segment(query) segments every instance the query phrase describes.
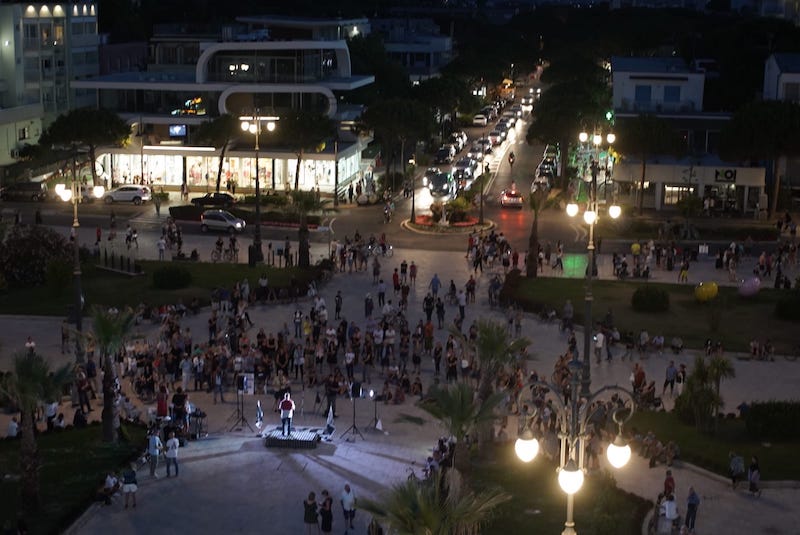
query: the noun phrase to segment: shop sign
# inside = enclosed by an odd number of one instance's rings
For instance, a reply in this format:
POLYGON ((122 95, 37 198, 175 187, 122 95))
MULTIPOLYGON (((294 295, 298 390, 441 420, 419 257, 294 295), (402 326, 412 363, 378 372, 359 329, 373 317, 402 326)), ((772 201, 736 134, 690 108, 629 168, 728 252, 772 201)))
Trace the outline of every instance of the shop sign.
POLYGON ((714 178, 715 182, 732 183, 736 183, 736 169, 715 169, 715 173, 714 178))

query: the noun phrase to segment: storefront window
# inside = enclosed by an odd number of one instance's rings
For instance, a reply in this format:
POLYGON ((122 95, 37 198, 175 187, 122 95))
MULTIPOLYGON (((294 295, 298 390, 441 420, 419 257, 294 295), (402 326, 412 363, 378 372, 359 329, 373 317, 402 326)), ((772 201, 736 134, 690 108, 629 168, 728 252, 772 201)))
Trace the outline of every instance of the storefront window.
POLYGON ((683 185, 677 186, 665 185, 664 199, 663 204, 666 206, 674 206, 682 199, 694 194, 694 186, 687 186, 683 185))

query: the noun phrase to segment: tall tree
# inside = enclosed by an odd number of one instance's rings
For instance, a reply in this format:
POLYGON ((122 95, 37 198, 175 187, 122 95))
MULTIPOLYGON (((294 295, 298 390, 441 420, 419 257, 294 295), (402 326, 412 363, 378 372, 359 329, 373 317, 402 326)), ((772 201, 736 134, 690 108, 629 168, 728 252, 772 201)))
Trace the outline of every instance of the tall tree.
POLYGON ((309 241, 308 216, 311 213, 325 210, 329 201, 321 199, 314 191, 305 191, 297 189, 291 192, 291 196, 292 202, 289 209, 299 216, 300 224, 298 231, 298 266, 302 268, 306 268, 310 266, 310 245, 309 241))
MULTIPOLYGON (((375 139, 379 141, 384 150, 386 157, 387 170, 392 169, 394 148, 399 144, 401 145, 401 154, 405 148, 415 145, 417 141, 424 139, 430 134, 432 122, 428 109, 422 104, 414 100, 406 99, 390 99, 378 102, 368 108, 362 115, 358 128, 362 131, 372 131, 375 139)), ((400 163, 405 167, 405 162, 400 163)), ((394 191, 394 183, 391 187, 394 191)))
POLYGON ((241 132, 241 127, 237 118, 229 114, 224 114, 209 121, 203 122, 198 129, 196 136, 198 141, 202 143, 209 143, 220 151, 215 191, 219 193, 221 185, 221 180, 226 152, 231 143, 241 132))
POLYGON ((453 455, 454 463, 463 473, 468 469, 469 464, 465 452, 460 452, 468 434, 472 433, 484 423, 494 419, 494 410, 503 399, 504 393, 494 393, 484 400, 475 399, 475 389, 467 383, 459 383, 448 387, 432 389, 428 398, 420 404, 421 408, 440 422, 450 435, 454 436, 456 440, 456 450, 453 455))
POLYGON ((15 355, 13 372, 5 375, 0 382, 0 392, 11 401, 14 406, 18 407, 20 414, 20 429, 21 435, 20 452, 21 483, 20 488, 23 507, 29 513, 38 511, 40 506, 39 470, 41 465, 36 438, 36 413, 38 405, 60 399, 64 386, 71 381, 72 375, 70 365, 66 364, 53 371, 43 357, 37 354, 22 353, 15 355))
POLYGON ((361 34, 348 40, 348 47, 350 54, 353 75, 371 75, 375 77, 375 83, 347 92, 346 97, 348 101, 371 105, 387 99, 408 97, 411 87, 408 74, 400 63, 391 59, 386 50, 381 36, 377 32, 366 35, 361 34))
POLYGON ((95 163, 97 156, 97 148, 103 146, 122 146, 130 136, 130 126, 114 112, 107 109, 79 108, 60 115, 48 128, 42 135, 39 142, 43 146, 52 146, 56 145, 69 146, 74 150, 80 147, 87 147, 92 178, 94 186, 98 183, 95 163))
POLYGON ((303 157, 306 152, 311 151, 319 152, 325 149, 325 141, 336 134, 336 126, 333 120, 321 113, 315 111, 297 110, 289 113, 281 118, 279 132, 276 141, 291 148, 296 156, 296 164, 294 190, 298 190, 303 157))
POLYGON ((732 161, 755 160, 767 160, 771 162, 770 168, 773 174, 770 196, 770 216, 775 215, 780 188, 782 164, 786 157, 800 157, 800 106, 796 103, 780 101, 763 101, 747 105, 737 111, 731 120, 722 131, 720 147, 720 154, 725 160, 732 161))
POLYGON ((624 156, 632 156, 640 159, 641 167, 641 174, 639 187, 638 212, 641 216, 643 208, 644 188, 646 178, 646 167, 648 159, 655 155, 663 154, 670 155, 675 155, 680 152, 679 138, 668 121, 651 114, 641 114, 635 118, 621 121, 617 125, 618 132, 615 145, 616 150, 624 156))
POLYGON ((481 374, 481 379, 478 389, 478 397, 482 400, 488 400, 495 391, 494 386, 498 373, 505 367, 514 363, 517 355, 531 343, 526 338, 511 338, 504 324, 492 320, 478 319, 477 324, 478 335, 475 344, 476 356, 480 366, 481 374))
POLYGON ((404 481, 397 483, 380 499, 359 501, 359 505, 365 510, 375 516, 384 527, 389 527, 391 533, 406 535, 469 535, 479 533, 481 527, 491 516, 497 507, 511 499, 509 495, 498 489, 486 489, 476 493, 470 490, 456 469, 450 469, 445 472, 440 470, 433 477, 433 481, 426 482, 422 485, 415 481, 404 481))
POLYGON ((114 362, 114 356, 131 332, 134 324, 134 316, 128 313, 108 311, 99 307, 94 307, 92 317, 92 336, 95 342, 96 349, 102 359, 103 373, 103 380, 102 384, 103 396, 102 424, 103 428, 103 441, 108 442, 115 442, 117 437, 115 431, 118 426, 119 414, 114 410, 116 393, 115 387, 116 377, 114 362))
POLYGON ((610 93, 604 85, 572 81, 554 85, 542 94, 538 104, 532 115, 532 119, 526 135, 527 142, 531 144, 537 141, 544 143, 558 143, 561 148, 561 157, 562 187, 566 187, 566 180, 569 146, 575 143, 580 131, 602 123, 605 119, 606 110, 610 107, 610 93))
POLYGON ((538 274, 539 225, 539 219, 542 211, 555 206, 559 203, 561 196, 553 191, 546 191, 540 188, 530 194, 529 201, 529 207, 533 213, 533 218, 531 222, 531 229, 529 239, 528 251, 526 261, 526 277, 531 278, 536 278, 538 274))
POLYGON ((413 98, 429 107, 439 124, 439 133, 443 138, 449 132, 445 132, 445 117, 450 116, 450 131, 456 128, 457 122, 457 115, 460 110, 471 111, 477 111, 480 102, 471 94, 469 85, 462 79, 449 74, 441 77, 431 78, 420 83, 413 91, 413 98))

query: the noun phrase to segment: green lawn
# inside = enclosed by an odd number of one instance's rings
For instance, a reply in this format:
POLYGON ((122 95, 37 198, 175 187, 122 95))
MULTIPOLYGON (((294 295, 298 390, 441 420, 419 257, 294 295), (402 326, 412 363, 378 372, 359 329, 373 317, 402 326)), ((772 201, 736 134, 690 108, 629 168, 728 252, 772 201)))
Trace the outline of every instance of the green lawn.
POLYGON ((758 455, 762 471, 762 477, 766 480, 800 480, 800 465, 796 461, 799 442, 763 443, 746 436, 744 420, 720 419, 717 433, 713 436, 700 433, 693 427, 681 423, 673 413, 659 412, 636 412, 626 427, 627 431, 635 427, 642 433, 653 431, 658 439, 664 442, 674 440, 680 447, 682 459, 724 476, 728 476, 728 454, 732 450, 743 456, 747 465, 752 455, 758 455))
MULTIPOLYGON (((300 270, 299 268, 283 269, 261 266, 252 269, 243 264, 182 263, 143 261, 142 265, 145 275, 132 277, 102 270, 90 265, 84 265, 82 280, 84 294, 87 306, 99 304, 121 308, 129 305, 134 307, 143 302, 153 305, 176 303, 181 298, 186 305, 196 296, 203 303, 207 303, 212 289, 218 286, 231 286, 237 281, 248 279, 252 290, 256 289, 258 277, 266 271, 271 288, 288 287, 293 274, 303 286, 313 276, 312 272, 300 270), (192 283, 189 287, 178 290, 158 290, 152 287, 152 273, 161 265, 179 265, 189 270, 192 275, 192 283)), ((5 293, 0 293, 0 314, 65 315, 67 307, 73 304, 72 281, 59 293, 55 293, 47 286, 19 289, 10 289, 5 293)))
MULTIPOLYGON (((720 330, 713 333, 710 328, 710 305, 706 303, 698 303, 694 297, 694 285, 658 284, 670 295, 670 310, 664 313, 643 313, 634 311, 631 305, 631 298, 637 287, 646 283, 622 281, 593 281, 593 321, 602 321, 608 309, 612 310, 615 323, 621 332, 630 330, 637 334, 644 327, 650 335, 663 334, 667 343, 674 336, 681 337, 687 347, 700 348, 708 338, 722 341, 727 350, 745 352, 749 351, 749 342, 754 338, 771 338, 778 354, 786 353, 796 342, 796 323, 777 319, 774 314, 775 303, 783 293, 766 289, 752 298, 741 298, 734 287, 720 287, 717 299, 722 303, 720 330)), ((584 324, 584 307, 585 279, 544 278, 530 279, 521 276, 518 283, 503 290, 507 299, 520 303, 528 311, 539 311, 544 306, 552 307, 560 313, 566 300, 571 298, 575 311, 575 322, 584 324)))
MULTIPOLYGON (((42 508, 41 513, 26 519, 30 533, 40 534, 59 533, 80 515, 93 500, 97 489, 108 470, 117 470, 142 452, 145 442, 145 428, 125 426, 131 441, 112 445, 102 443, 102 428, 98 423, 81 430, 70 429, 57 433, 39 434, 38 442, 42 463, 40 475, 40 487, 42 508)), ((15 525, 20 506, 19 482, 3 478, 0 482, 0 522, 10 522, 15 525)), ((0 444, 0 473, 17 474, 19 469, 19 441, 2 440, 0 444)))
MULTIPOLYGON (((528 464, 518 460, 511 445, 495 447, 490 456, 491 460, 475 461, 469 479, 472 486, 477 490, 487 487, 500 487, 513 497, 510 501, 502 505, 482 532, 488 534, 529 533, 560 533, 563 529, 566 516, 566 496, 558 485, 555 465, 541 457, 528 464)), ((587 478, 581 491, 575 495, 575 519, 577 532, 583 535, 623 535, 640 533, 644 515, 653 506, 647 501, 617 489, 608 478, 597 473, 587 478)))

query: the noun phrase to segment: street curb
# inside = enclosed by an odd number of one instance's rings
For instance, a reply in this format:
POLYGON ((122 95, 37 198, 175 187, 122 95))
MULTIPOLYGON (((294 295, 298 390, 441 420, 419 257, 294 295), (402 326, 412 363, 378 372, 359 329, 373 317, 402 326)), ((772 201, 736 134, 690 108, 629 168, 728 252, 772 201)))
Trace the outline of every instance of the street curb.
POLYGON ((405 219, 400 224, 401 228, 419 234, 435 236, 440 236, 459 235, 470 234, 474 232, 482 232, 494 229, 496 225, 494 221, 486 219, 484 224, 482 227, 478 225, 467 227, 447 227, 452 229, 446 232, 440 232, 430 231, 414 228, 410 226, 410 219, 405 219))

